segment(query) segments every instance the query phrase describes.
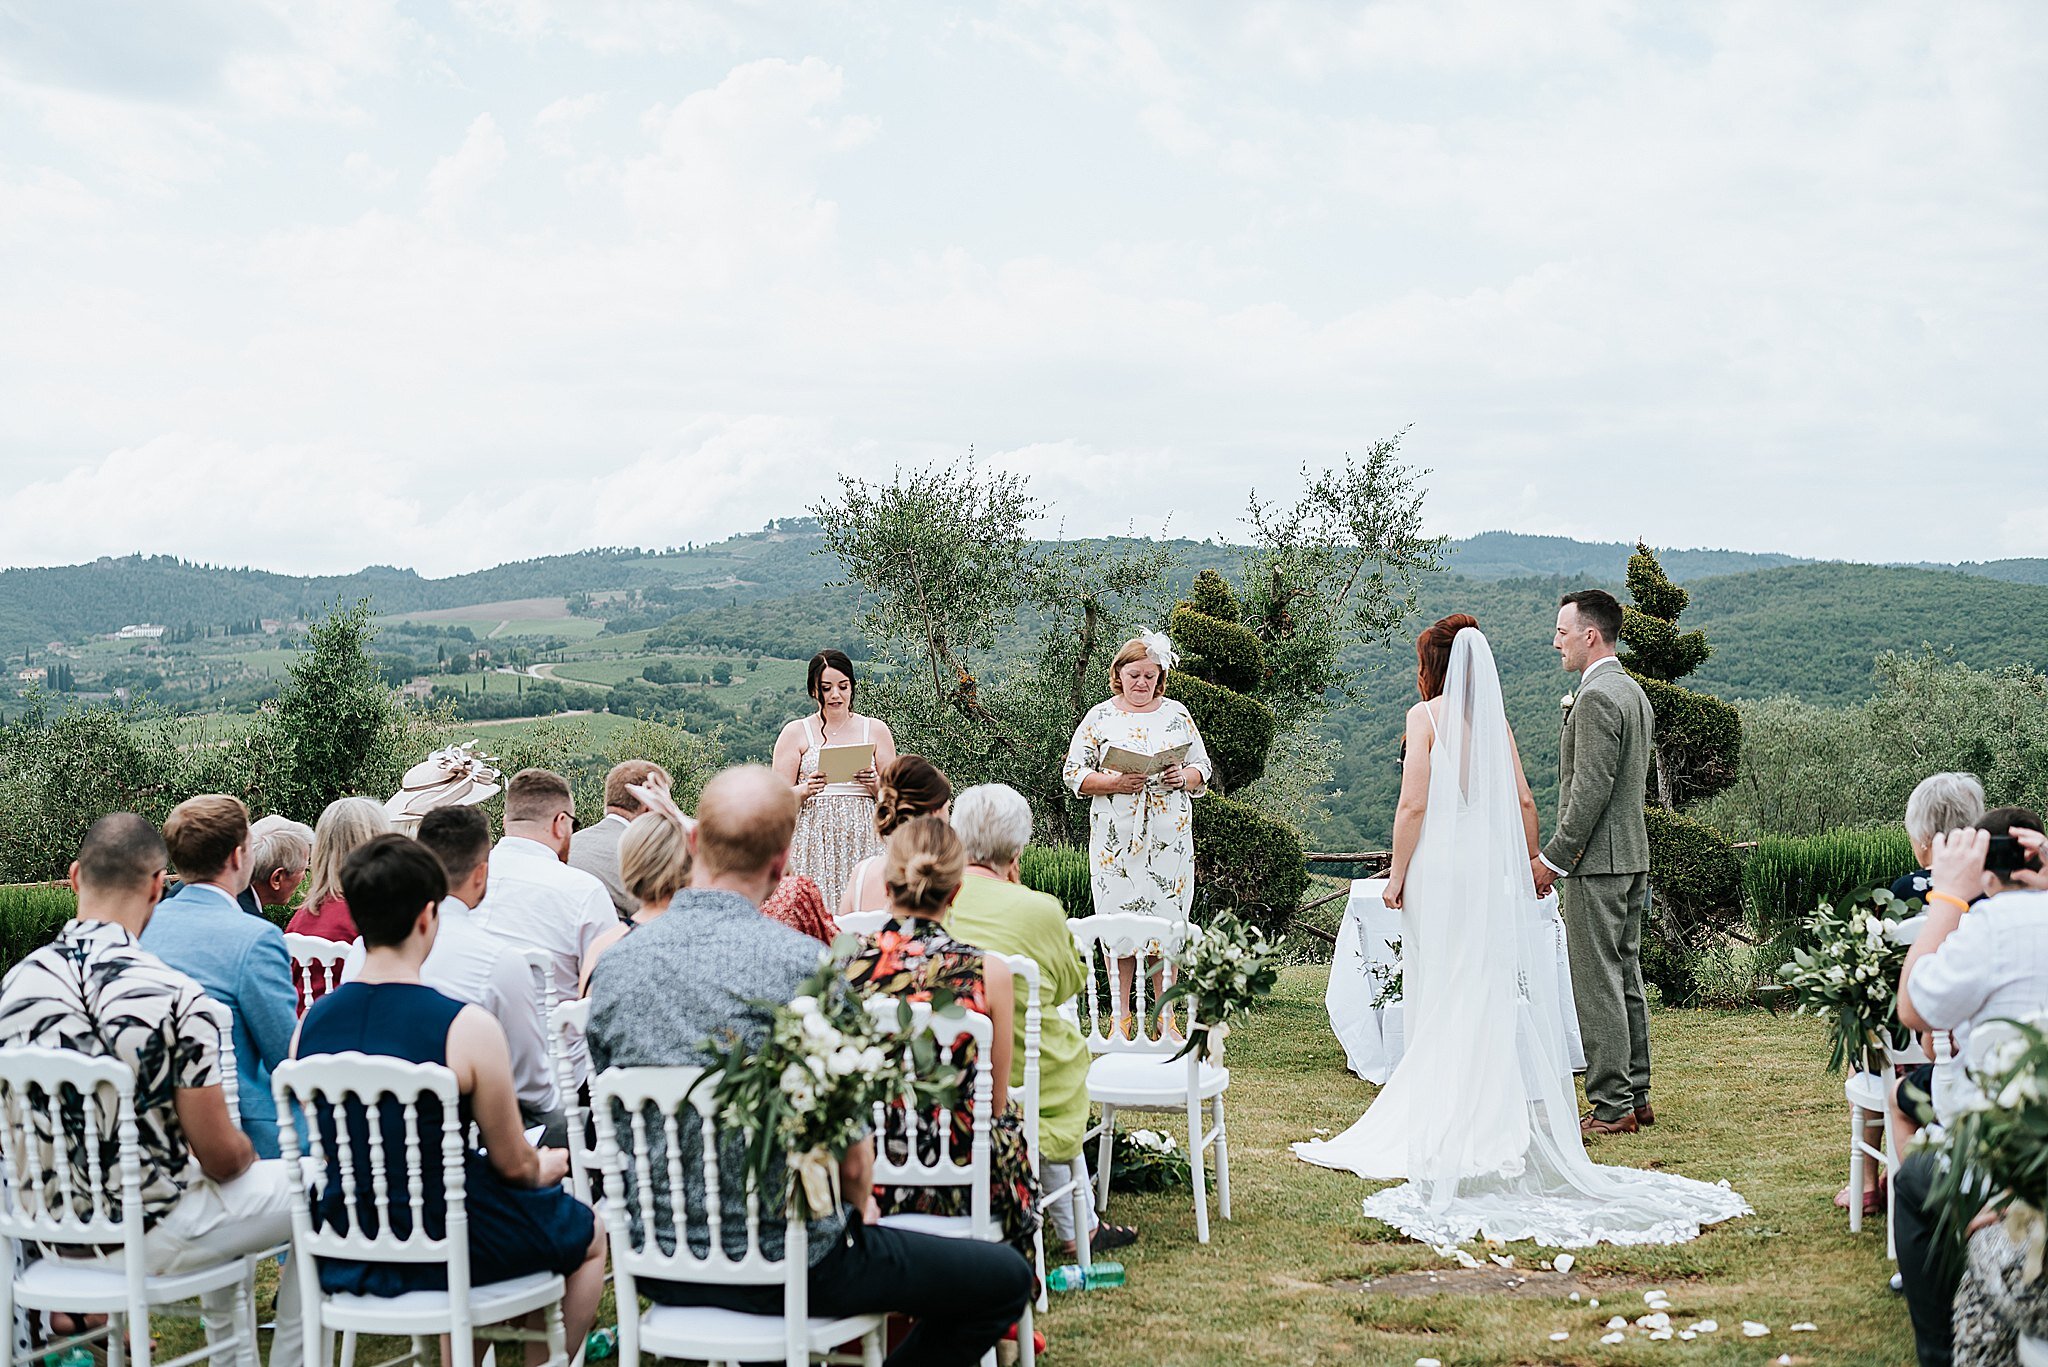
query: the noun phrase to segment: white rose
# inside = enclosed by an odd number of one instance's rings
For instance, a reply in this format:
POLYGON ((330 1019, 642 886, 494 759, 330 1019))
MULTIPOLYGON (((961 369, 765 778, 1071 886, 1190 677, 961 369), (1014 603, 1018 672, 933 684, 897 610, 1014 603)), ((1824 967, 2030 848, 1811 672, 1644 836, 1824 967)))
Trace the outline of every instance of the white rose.
POLYGON ((790 1010, 800 1016, 811 1016, 819 1013, 819 1005, 816 997, 809 995, 801 995, 792 999, 789 1004, 790 1010))
POLYGON ((862 1056, 860 1051, 849 1046, 841 1046, 832 1053, 827 1063, 828 1072, 833 1076, 844 1077, 861 1068, 862 1056))
POLYGON ((779 1080, 779 1087, 786 1095, 795 1096, 800 1089, 807 1089, 809 1080, 804 1069, 792 1064, 786 1067, 779 1080))
POLYGON ((885 1067, 887 1060, 887 1054, 878 1046, 869 1045, 861 1054, 861 1066, 864 1071, 872 1073, 877 1072, 885 1067))

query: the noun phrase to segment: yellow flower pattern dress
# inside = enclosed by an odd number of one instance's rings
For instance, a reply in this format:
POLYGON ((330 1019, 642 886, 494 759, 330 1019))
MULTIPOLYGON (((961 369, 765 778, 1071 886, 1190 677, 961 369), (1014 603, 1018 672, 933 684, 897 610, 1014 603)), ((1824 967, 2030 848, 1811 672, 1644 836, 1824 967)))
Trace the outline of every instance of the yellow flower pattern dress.
MULTIPOLYGON (((1090 850, 1095 911, 1099 914, 1132 912, 1187 921, 1194 891, 1193 795, 1184 790, 1168 789, 1154 780, 1141 793, 1096 795, 1090 799, 1090 850)), ((1083 778, 1102 771, 1102 754, 1111 745, 1146 754, 1189 743, 1185 766, 1200 771, 1206 786, 1214 769, 1192 718, 1181 702, 1163 698, 1152 712, 1126 711, 1113 696, 1089 710, 1073 737, 1063 772, 1065 784, 1079 797, 1083 778)))

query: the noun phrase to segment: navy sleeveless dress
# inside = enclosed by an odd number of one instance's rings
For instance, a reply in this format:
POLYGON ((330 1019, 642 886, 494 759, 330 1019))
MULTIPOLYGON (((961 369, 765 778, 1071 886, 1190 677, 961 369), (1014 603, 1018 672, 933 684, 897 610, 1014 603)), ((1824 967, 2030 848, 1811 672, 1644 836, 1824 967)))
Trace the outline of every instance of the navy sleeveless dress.
MULTIPOLYGON (((465 1151, 464 1186, 472 1285, 479 1286, 542 1271, 566 1275, 581 1265, 595 1231, 593 1212, 563 1187, 523 1188, 506 1183, 480 1151, 465 1151)), ((354 1051, 412 1062, 447 1065, 447 1032, 464 1004, 421 984, 347 982, 326 994, 307 1011, 301 1027, 297 1057, 354 1051)), ((372 1233, 387 1216, 395 1233, 411 1233, 411 1186, 403 1170, 404 1130, 401 1105, 386 1098, 376 1116, 387 1156, 387 1211, 374 1208, 369 1153, 370 1109, 353 1100, 340 1107, 349 1132, 359 1210, 372 1233)), ((446 1266, 322 1258, 319 1273, 323 1291, 389 1297, 415 1290, 446 1290, 446 1266)), ((424 1222, 431 1237, 445 1235, 446 1204, 440 1159, 441 1105, 429 1097, 418 1106, 418 1132, 424 1161, 421 1188, 424 1222)), ((315 1203, 314 1224, 346 1229, 348 1220, 340 1193, 335 1106, 322 1105, 315 1117, 328 1158, 327 1197, 315 1203)), ((465 1096, 458 1121, 467 1131, 469 1105, 465 1096)))

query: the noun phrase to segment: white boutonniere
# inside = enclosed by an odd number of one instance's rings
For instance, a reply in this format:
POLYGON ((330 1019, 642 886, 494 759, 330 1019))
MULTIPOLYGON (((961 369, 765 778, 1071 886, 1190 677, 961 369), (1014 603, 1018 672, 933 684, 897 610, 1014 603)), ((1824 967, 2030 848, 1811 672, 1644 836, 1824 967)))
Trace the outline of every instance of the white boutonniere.
POLYGON ((1561 711, 1568 718, 1570 712, 1575 703, 1575 693, 1567 692, 1561 699, 1561 711))

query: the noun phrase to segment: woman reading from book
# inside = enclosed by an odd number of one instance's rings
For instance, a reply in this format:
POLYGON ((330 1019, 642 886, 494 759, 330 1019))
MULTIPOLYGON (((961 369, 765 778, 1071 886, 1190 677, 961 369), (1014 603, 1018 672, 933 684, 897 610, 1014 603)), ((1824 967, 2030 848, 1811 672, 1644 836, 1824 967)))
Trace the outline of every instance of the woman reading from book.
POLYGON ((854 711, 856 688, 852 663, 842 651, 827 648, 813 657, 808 666, 807 691, 818 706, 818 713, 789 721, 778 737, 771 761, 775 770, 794 790, 801 806, 787 870, 817 883, 826 908, 837 907, 854 866, 882 850, 874 825, 880 771, 896 759, 895 744, 887 724, 854 711))

